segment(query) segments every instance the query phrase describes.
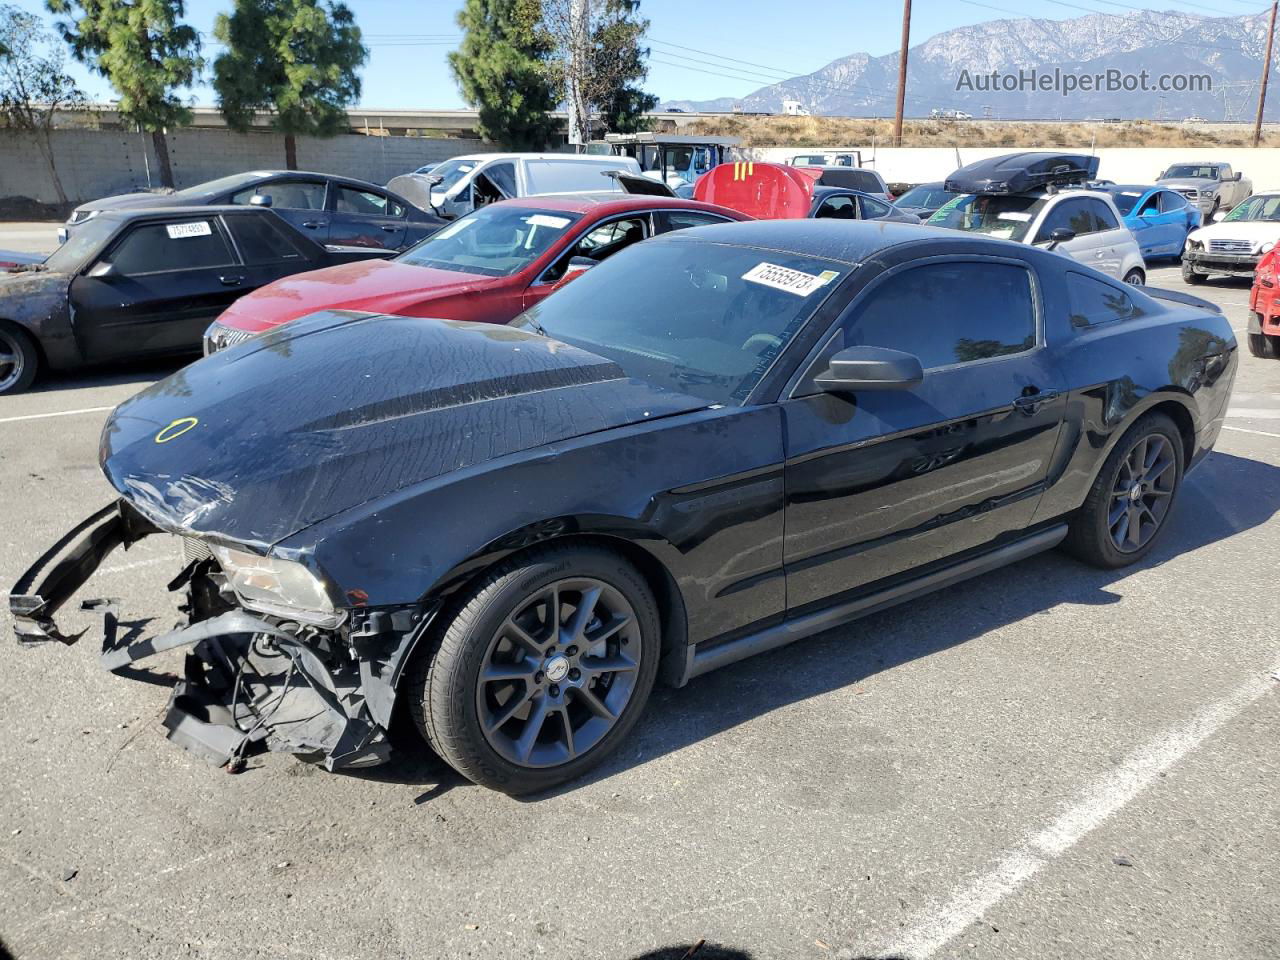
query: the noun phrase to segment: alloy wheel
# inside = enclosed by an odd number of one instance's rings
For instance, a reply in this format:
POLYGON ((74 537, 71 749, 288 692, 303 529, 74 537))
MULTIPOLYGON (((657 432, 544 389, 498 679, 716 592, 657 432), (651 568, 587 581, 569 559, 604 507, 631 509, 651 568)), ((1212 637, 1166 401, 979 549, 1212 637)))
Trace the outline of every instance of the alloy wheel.
POLYGON ((505 760, 523 767, 553 767, 569 762, 599 744, 620 718, 635 690, 642 652, 639 623, 635 612, 620 590, 596 578, 579 577, 558 580, 524 599, 497 630, 482 662, 476 688, 477 712, 485 739, 505 760))
POLYGON ((1146 545, 1160 528, 1168 512, 1177 483, 1176 454, 1169 440, 1160 434, 1152 433, 1139 439, 1121 461, 1113 487, 1108 519, 1108 527, 1113 545, 1122 553, 1136 552, 1146 545))
POLYGON ((0 328, 0 394, 18 382, 22 376, 25 368, 24 354, 19 344, 13 335, 0 328))

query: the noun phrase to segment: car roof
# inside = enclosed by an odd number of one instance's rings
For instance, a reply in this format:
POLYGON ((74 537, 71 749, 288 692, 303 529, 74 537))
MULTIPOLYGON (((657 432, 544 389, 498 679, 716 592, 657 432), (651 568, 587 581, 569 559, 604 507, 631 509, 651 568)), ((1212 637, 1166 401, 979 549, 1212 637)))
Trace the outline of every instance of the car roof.
POLYGON ((616 163, 628 159, 609 154, 538 153, 513 152, 493 152, 454 156, 440 162, 458 161, 479 162, 497 159, 554 160, 565 162, 616 163))
POLYGON ((962 239, 993 247, 993 254, 1008 249, 1008 241, 962 233, 950 229, 919 224, 879 220, 862 221, 806 218, 781 220, 754 220, 686 229, 663 235, 650 242, 701 241, 756 248, 822 258, 851 265, 862 262, 877 252, 903 243, 940 239, 953 240, 962 239))
POLYGON ((609 213, 660 208, 701 210, 732 214, 740 218, 742 214, 721 206, 689 199, 642 194, 627 194, 619 192, 552 194, 530 196, 501 201, 505 205, 511 205, 584 214, 589 213, 609 213))
POLYGON ((1173 192, 1167 187, 1161 185, 1141 184, 1111 184, 1092 188, 1098 191, 1114 194, 1121 193, 1147 192, 1156 190, 1173 192))
POLYGON ((821 197, 828 196, 834 194, 863 196, 872 199, 880 199, 869 194, 865 191, 850 187, 836 186, 832 185, 816 184, 813 190, 813 196, 815 200, 821 197))
POLYGON ((244 205, 223 204, 221 205, 189 205, 155 206, 104 210, 98 216, 104 219, 123 220, 144 219, 150 217, 162 218, 176 216, 204 216, 228 214, 245 214, 256 215, 263 211, 269 212, 269 208, 244 205))

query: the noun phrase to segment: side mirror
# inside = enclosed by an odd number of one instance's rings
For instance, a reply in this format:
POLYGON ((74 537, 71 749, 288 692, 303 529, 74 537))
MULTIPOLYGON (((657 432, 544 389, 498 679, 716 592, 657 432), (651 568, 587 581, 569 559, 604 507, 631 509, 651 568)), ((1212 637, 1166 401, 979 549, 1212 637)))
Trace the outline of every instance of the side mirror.
POLYGON ((597 265, 596 261, 590 258, 581 256, 574 256, 569 260, 564 273, 557 284, 562 284, 582 273, 597 265))
POLYGON ((1213 214, 1211 218, 1212 222, 1219 222, 1223 220, 1227 215, 1225 211, 1219 210, 1213 214))
POLYGON ((916 356, 892 349, 868 346, 856 346, 841 350, 831 357, 827 371, 815 378, 815 385, 824 392, 835 393, 855 392, 861 390, 880 390, 905 389, 921 383, 924 375, 920 361, 916 356))
POLYGON ((271 195, 255 194, 250 199, 249 204, 253 206, 264 207, 271 207, 273 203, 271 195))
POLYGON ((1235 172, 1231 179, 1234 183, 1235 182, 1241 181, 1242 177, 1242 172, 1235 172))
POLYGON ((95 279, 110 280, 120 276, 120 275, 114 263, 103 261, 98 263, 88 271, 87 276, 95 279))
POLYGON ((1048 242, 1047 249, 1052 250, 1062 243, 1073 239, 1076 235, 1075 231, 1065 227, 1059 227, 1051 231, 1048 237, 1048 242))

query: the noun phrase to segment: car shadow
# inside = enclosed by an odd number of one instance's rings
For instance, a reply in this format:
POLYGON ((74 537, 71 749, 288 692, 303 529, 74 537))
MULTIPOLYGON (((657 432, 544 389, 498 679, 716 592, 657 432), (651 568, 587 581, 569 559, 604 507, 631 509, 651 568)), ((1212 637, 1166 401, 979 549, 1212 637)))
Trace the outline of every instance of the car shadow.
MULTIPOLYGON (((636 730, 614 755, 585 776, 551 790, 517 798, 532 803, 564 794, 689 746, 788 705, 849 686, 913 660, 926 657, 1013 623, 1064 605, 1108 606, 1123 599, 1108 587, 1140 570, 1157 568, 1175 558, 1263 524, 1280 510, 1280 467, 1215 452, 1191 475, 1183 488, 1171 523, 1154 550, 1139 564, 1119 570, 1098 570, 1055 550, 953 586, 906 605, 880 612, 785 648, 763 654, 700 677, 682 689, 656 688, 636 730), (946 625, 929 633, 903 630, 926 606, 941 605, 948 615, 930 621, 946 625)), ((410 724, 400 723, 392 761, 381 767, 350 771, 351 776, 431 787, 415 801, 423 805, 455 787, 471 785, 423 747, 410 724)))
POLYGON ((111 386, 136 383, 145 387, 145 381, 159 380, 169 376, 182 367, 199 358, 199 353, 114 363, 110 366, 94 366, 65 371, 49 371, 39 376, 27 394, 51 393, 68 390, 111 386))

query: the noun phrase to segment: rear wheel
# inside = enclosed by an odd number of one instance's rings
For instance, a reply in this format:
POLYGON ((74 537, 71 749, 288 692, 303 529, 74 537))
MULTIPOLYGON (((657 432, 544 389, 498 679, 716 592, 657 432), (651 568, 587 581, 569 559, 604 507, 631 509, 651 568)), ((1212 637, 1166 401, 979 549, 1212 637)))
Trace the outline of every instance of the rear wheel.
POLYGON ((481 785, 517 795, 542 790, 578 776, 600 763, 633 728, 651 691, 657 672, 660 646, 658 609, 651 590, 636 569, 619 555, 598 547, 543 548, 500 566, 468 594, 433 650, 418 657, 408 678, 412 712, 423 735, 439 755, 464 776, 481 785))
POLYGON ((1257 358, 1271 360, 1280 359, 1280 336, 1270 335, 1259 333, 1255 334, 1251 333, 1248 337, 1248 345, 1251 355, 1257 358))
POLYGON ((1181 272, 1183 280, 1190 284, 1200 284, 1205 282, 1207 278, 1206 275, 1198 271, 1187 261, 1183 260, 1181 264, 1181 272))
POLYGON ((1131 285, 1140 286, 1145 284, 1145 274, 1140 268, 1134 268, 1127 273, 1123 278, 1124 282, 1131 285))
POLYGON ((32 338, 21 328, 0 321, 0 394, 18 393, 25 390, 32 384, 38 371, 39 353, 32 338))
POLYGON ((1142 417, 1116 444, 1095 481, 1083 505, 1070 522, 1064 548, 1081 560, 1102 568, 1118 568, 1134 563, 1148 553, 1165 525, 1180 486, 1184 467, 1184 454, 1181 436, 1175 424, 1165 414, 1153 413, 1142 417))

